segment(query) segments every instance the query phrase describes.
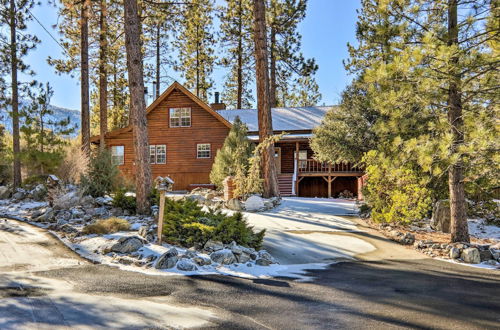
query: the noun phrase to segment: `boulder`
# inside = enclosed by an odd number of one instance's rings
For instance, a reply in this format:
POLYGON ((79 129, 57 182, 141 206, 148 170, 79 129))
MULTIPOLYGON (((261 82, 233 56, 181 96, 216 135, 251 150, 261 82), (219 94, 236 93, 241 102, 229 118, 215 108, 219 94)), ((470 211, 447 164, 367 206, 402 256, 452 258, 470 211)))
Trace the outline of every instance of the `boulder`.
POLYGON ((206 251, 210 251, 211 252, 220 250, 224 249, 224 246, 222 242, 210 240, 205 243, 204 248, 206 251))
POLYGON ((57 197, 54 201, 53 204, 55 209, 69 209, 73 207, 78 206, 80 201, 80 197, 79 194, 75 191, 71 191, 67 193, 57 197))
MULTIPOLYGON (((415 240, 415 236, 409 232, 405 233, 395 230, 391 230, 388 234, 391 239, 392 240, 405 245, 410 245, 414 244, 415 240)), ((438 245, 437 243, 436 247, 440 247, 439 243, 438 245)))
POLYGON ((488 250, 481 250, 483 251, 479 251, 480 259, 481 261, 485 261, 493 259, 493 257, 492 253, 488 250))
POLYGON ((213 261, 209 258, 205 256, 201 256, 199 255, 197 256, 192 258, 193 261, 200 266, 210 265, 212 262, 213 261))
POLYGON ((236 262, 237 261, 234 255, 231 250, 227 249, 223 249, 214 252, 210 254, 210 258, 215 262, 221 264, 231 264, 236 262))
POLYGON ((71 209, 70 210, 71 214, 71 218, 75 219, 79 219, 84 217, 85 215, 85 211, 83 209, 76 207, 71 209))
POLYGON ((259 258, 259 259, 256 260, 256 264, 260 266, 268 266, 272 263, 268 260, 259 258))
POLYGON ((450 233, 450 222, 451 218, 449 200, 441 200, 436 202, 433 209, 432 217, 430 225, 432 229, 444 232, 445 233, 450 233))
POLYGON ((78 233, 79 231, 78 229, 74 227, 69 224, 63 224, 63 225, 59 227, 59 230, 65 233, 78 233))
POLYGON ((56 213, 58 214, 55 217, 56 221, 69 221, 72 217, 72 216, 71 212, 64 210, 62 210, 56 213))
POLYGON ((118 241, 118 242, 112 245, 111 250, 112 252, 123 253, 127 253, 134 252, 141 248, 144 244, 144 243, 143 239, 137 236, 129 236, 127 237, 121 237, 118 241))
POLYGON ((207 199, 203 196, 199 194, 191 194, 193 195, 188 195, 186 198, 189 200, 197 201, 199 203, 205 203, 207 199))
POLYGON ((245 202, 245 210, 252 212, 253 211, 257 211, 261 210, 265 208, 264 199, 259 196, 253 195, 254 196, 250 196, 245 202))
POLYGON ((243 206, 240 200, 236 198, 232 198, 226 202, 226 207, 231 210, 237 211, 241 211, 243 210, 243 206))
POLYGON ((196 264, 190 259, 185 258, 180 260, 177 263, 177 269, 183 271, 194 271, 198 269, 196 264))
POLYGON ((40 215, 36 220, 38 222, 51 222, 55 221, 55 213, 53 209, 51 208, 47 208, 44 214, 40 215))
POLYGON ((93 213, 95 217, 104 218, 109 217, 109 213, 106 207, 102 206, 104 207, 95 208, 93 213))
POLYGON ((476 248, 467 248, 463 250, 461 254, 461 258, 464 262, 469 263, 475 264, 480 263, 481 259, 480 258, 479 250, 476 248))
POLYGON ((94 198, 88 195, 87 196, 83 196, 80 201, 81 204, 83 208, 87 209, 88 208, 92 208, 94 203, 94 198))
POLYGON ((257 260, 259 260, 259 259, 268 261, 270 264, 273 263, 277 263, 277 262, 271 254, 270 254, 265 250, 261 250, 258 252, 258 256, 257 260))
POLYGON ((17 201, 23 200, 23 199, 27 197, 27 193, 23 190, 22 189, 18 189, 12 196, 12 200, 17 201))
POLYGON ((4 186, 0 186, 0 199, 8 199, 11 195, 11 191, 8 187, 4 186))
POLYGON ((122 216, 123 214, 123 209, 122 209, 118 207, 113 207, 109 212, 111 216, 122 216))
POLYGON ((251 258, 249 254, 245 253, 240 253, 242 254, 236 255, 237 262, 240 263, 245 263, 251 260, 251 258))
POLYGON ((30 193, 31 197, 35 200, 40 201, 44 199, 46 197, 47 193, 47 188, 42 184, 38 184, 30 193))
POLYGON ((160 256, 156 262, 155 267, 157 269, 167 269, 175 267, 179 258, 178 257, 178 251, 174 248, 172 248, 160 256))
POLYGON ((103 196, 105 197, 99 197, 94 200, 99 206, 112 206, 113 200, 112 198, 108 196, 103 196))
POLYGON ((460 256, 460 249, 456 248, 457 247, 453 247, 450 249, 450 253, 449 255, 451 259, 458 259, 460 256))

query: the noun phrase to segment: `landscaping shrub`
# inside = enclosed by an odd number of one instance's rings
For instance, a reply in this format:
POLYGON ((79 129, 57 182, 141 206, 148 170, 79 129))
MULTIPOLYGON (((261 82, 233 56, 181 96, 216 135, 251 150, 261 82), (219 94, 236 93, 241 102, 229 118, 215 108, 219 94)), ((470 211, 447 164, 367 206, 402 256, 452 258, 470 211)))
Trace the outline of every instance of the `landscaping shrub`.
POLYGON ((28 177, 27 178, 23 180, 23 186, 32 186, 40 184, 45 184, 47 181, 48 175, 40 174, 42 175, 35 175, 28 177))
POLYGON ((82 229, 83 234, 108 234, 117 232, 122 231, 126 231, 130 229, 130 225, 127 220, 114 217, 111 218, 99 220, 92 224, 87 225, 82 229))
POLYGON ((166 198, 165 207, 163 233, 166 242, 187 247, 194 247, 199 248, 203 247, 208 240, 215 240, 228 244, 234 241, 238 244, 243 246, 252 247, 257 249, 261 247, 265 230, 255 233, 252 227, 248 225, 240 212, 230 216, 224 214, 219 210, 209 209, 209 211, 203 211, 196 201, 186 199, 178 201, 166 198))
POLYGON ((114 207, 118 207, 124 210, 127 210, 133 213, 137 212, 136 211, 136 200, 134 196, 127 196, 126 194, 126 190, 124 189, 118 189, 114 194, 112 203, 114 207))
POLYGON ((82 176, 84 176, 87 171, 89 160, 83 152, 82 153, 80 141, 77 137, 76 139, 71 140, 68 145, 64 147, 64 157, 56 172, 55 173, 63 182, 73 184, 79 184, 82 176))
POLYGON ((81 178, 81 188, 83 195, 90 195, 93 197, 101 197, 116 190, 122 182, 119 171, 116 166, 112 164, 110 151, 102 151, 91 157, 87 171, 81 178))

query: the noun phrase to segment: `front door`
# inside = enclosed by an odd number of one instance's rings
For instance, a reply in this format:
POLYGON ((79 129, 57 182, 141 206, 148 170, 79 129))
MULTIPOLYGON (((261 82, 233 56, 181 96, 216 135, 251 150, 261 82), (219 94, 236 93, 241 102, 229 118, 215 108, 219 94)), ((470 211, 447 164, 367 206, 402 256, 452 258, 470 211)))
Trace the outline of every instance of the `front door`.
POLYGON ((274 158, 276 166, 277 174, 281 174, 281 148, 279 147, 275 147, 275 154, 274 158))

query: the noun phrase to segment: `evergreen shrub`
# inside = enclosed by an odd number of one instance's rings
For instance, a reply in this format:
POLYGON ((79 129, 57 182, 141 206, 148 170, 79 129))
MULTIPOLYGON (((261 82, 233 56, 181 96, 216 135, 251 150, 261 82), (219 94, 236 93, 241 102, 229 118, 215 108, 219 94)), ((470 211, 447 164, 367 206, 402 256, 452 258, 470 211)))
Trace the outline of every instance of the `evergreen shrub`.
POLYGON ((265 231, 254 232, 253 227, 249 226, 241 213, 236 213, 232 215, 223 214, 220 210, 216 209, 203 210, 196 201, 185 199, 177 201, 167 198, 165 201, 165 206, 163 230, 163 234, 165 241, 171 244, 180 245, 186 247, 194 247, 199 248, 203 247, 208 240, 215 240, 228 244, 234 241, 240 245, 257 249, 261 247, 265 231))
POLYGON ((113 197, 113 201, 112 202, 113 206, 121 208, 121 209, 130 211, 131 213, 135 213, 136 211, 137 206, 136 204, 136 200, 134 196, 127 196, 126 194, 127 190, 125 189, 119 189, 114 193, 113 197))
POLYGON ((110 151, 101 151, 91 157, 87 171, 81 178, 80 182, 83 195, 90 195, 93 197, 101 197, 116 190, 122 182, 119 171, 116 166, 112 164, 110 151))

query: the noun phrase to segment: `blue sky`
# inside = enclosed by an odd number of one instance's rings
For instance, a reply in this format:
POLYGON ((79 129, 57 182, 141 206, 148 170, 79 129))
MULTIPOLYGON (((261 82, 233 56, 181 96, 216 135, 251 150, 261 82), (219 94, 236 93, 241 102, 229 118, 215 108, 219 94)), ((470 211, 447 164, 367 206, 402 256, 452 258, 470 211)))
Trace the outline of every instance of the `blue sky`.
MULTIPOLYGON (((321 102, 328 105, 336 104, 343 89, 350 80, 343 67, 342 60, 348 57, 346 44, 355 42, 355 32, 356 10, 360 5, 358 0, 309 0, 306 19, 298 26, 302 36, 302 50, 306 58, 314 57, 319 65, 319 69, 316 76, 323 98, 321 102)), ((29 24, 30 31, 38 36, 43 41, 28 56, 26 61, 37 73, 36 79, 42 82, 49 81, 53 87, 55 92, 52 101, 53 105, 80 110, 80 94, 78 77, 72 78, 68 75, 57 75, 52 67, 48 65, 46 60, 49 55, 55 58, 62 57, 62 48, 34 21, 29 24)), ((55 8, 44 5, 34 9, 33 13, 52 34, 57 37, 57 33, 52 27, 57 21, 57 12, 55 8)), ((216 83, 214 91, 222 89, 222 72, 216 71, 214 75, 216 83)), ((172 76, 178 78, 178 74, 172 72, 172 76)))

